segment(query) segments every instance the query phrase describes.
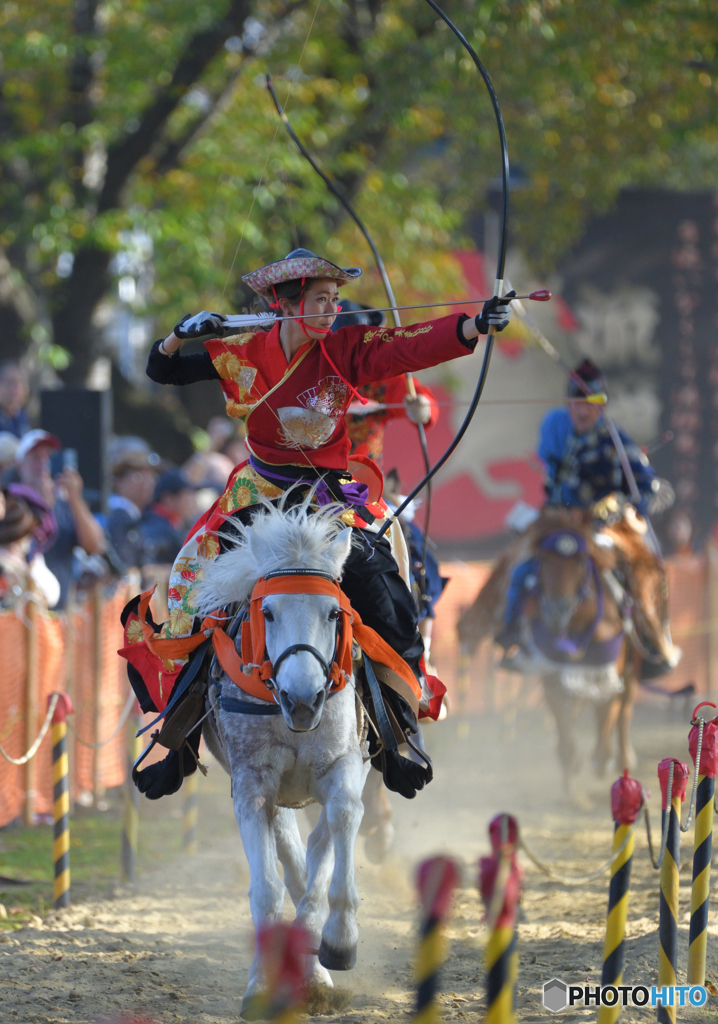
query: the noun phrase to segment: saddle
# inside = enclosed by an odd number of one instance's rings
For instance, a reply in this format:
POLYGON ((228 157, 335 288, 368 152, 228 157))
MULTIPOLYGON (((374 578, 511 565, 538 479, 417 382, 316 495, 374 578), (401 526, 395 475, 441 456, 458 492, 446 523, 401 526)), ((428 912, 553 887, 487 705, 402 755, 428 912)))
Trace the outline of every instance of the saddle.
MULTIPOLYGON (((128 661, 128 677, 143 711, 161 712, 142 732, 157 727, 148 746, 132 767, 132 777, 139 790, 152 800, 178 791, 185 777, 204 767, 198 757, 202 722, 208 713, 208 686, 225 674, 240 690, 263 700, 259 705, 222 693, 219 704, 224 711, 248 714, 278 714, 281 710, 269 689, 274 668, 266 658, 262 617, 258 614, 260 599, 272 582, 262 580, 255 587, 256 599, 243 619, 238 616, 213 616, 203 622, 198 632, 186 638, 161 640, 149 609, 150 591, 131 600, 121 614, 126 638, 137 638, 120 652, 128 661), (171 751, 164 760, 140 770, 140 766, 157 744, 171 751), (153 682, 159 674, 148 672, 148 654, 156 662, 162 659, 158 690, 153 682), (162 678, 173 683, 168 701, 163 701, 162 678), (242 626, 242 658, 236 650, 235 635, 242 626), (189 659, 174 671, 176 660, 184 655, 189 659), (151 680, 151 693, 146 680, 151 680)), ((420 689, 410 669, 374 631, 364 625, 336 584, 339 593, 343 623, 332 668, 327 667, 332 684, 329 696, 343 687, 353 670, 359 684, 357 692, 369 721, 369 754, 374 768, 382 772, 386 787, 410 799, 434 777, 431 762, 421 743, 418 724, 420 689), (360 674, 352 664, 353 633, 364 643, 360 674), (400 744, 407 744, 413 757, 407 758, 399 753, 400 744), (389 664, 372 660, 378 656, 389 664)))

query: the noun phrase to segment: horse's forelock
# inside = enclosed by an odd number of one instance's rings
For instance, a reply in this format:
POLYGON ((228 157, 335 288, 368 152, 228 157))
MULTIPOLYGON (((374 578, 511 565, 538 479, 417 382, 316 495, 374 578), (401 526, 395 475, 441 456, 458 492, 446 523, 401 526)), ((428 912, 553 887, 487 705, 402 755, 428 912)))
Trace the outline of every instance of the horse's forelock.
POLYGON ((197 589, 199 614, 206 614, 217 608, 248 599, 258 579, 273 571, 296 568, 311 568, 340 577, 342 566, 335 552, 330 551, 331 542, 345 526, 339 516, 340 506, 328 506, 319 513, 309 511, 309 501, 289 509, 264 501, 264 513, 254 517, 250 526, 232 521, 237 536, 231 540, 229 549, 214 560, 202 562, 202 573, 197 589))
POLYGON ((543 510, 540 516, 529 528, 531 548, 535 556, 540 554, 541 544, 549 535, 558 531, 563 531, 581 536, 586 539, 590 557, 601 570, 616 567, 616 554, 613 548, 596 545, 593 534, 593 520, 590 514, 578 509, 566 509, 555 507, 550 507, 543 510))

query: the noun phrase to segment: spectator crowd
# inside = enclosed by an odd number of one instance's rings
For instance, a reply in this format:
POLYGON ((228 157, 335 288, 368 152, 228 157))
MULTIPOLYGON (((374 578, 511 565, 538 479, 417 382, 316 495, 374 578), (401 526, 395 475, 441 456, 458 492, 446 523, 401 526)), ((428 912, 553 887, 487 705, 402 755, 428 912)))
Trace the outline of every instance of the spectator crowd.
POLYGON ((182 468, 165 462, 139 437, 113 437, 109 446, 110 493, 106 509, 90 508, 74 450, 64 449, 58 437, 42 429, 33 429, 27 410, 29 383, 25 370, 15 362, 0 363, 0 609, 13 609, 27 601, 29 594, 47 608, 61 612, 93 584, 122 577, 133 571, 140 574, 140 584, 150 586, 159 583, 159 607, 165 601, 170 569, 192 523, 218 498, 233 467, 247 457, 243 444, 227 421, 217 416, 207 427, 208 448, 195 453, 182 468))

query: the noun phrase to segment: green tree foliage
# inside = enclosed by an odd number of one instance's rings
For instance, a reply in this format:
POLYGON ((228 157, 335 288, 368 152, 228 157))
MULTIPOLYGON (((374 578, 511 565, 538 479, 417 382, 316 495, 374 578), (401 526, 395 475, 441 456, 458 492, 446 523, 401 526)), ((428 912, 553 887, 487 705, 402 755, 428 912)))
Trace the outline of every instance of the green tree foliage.
MULTIPOLYGON (((357 206, 376 238, 401 299, 456 294, 451 250, 465 243, 499 171, 498 141, 487 96, 468 56, 423 0, 204 0, 109 0, 35 0, 0 4, 2 64, 0 76, 0 330, 6 338, 28 339, 61 369, 68 352, 67 380, 83 381, 97 347, 93 315, 115 288, 111 258, 138 231, 152 239, 154 282, 143 308, 168 329, 183 312, 203 306, 235 308, 244 300, 238 280, 248 267, 280 257, 298 243, 318 249, 339 263, 371 265, 359 234, 286 138, 262 82, 271 71, 296 131, 357 206)), ((485 0, 447 0, 447 10, 481 54, 494 80, 504 113, 512 161, 517 170, 511 236, 535 268, 547 271, 575 240, 587 216, 608 208, 619 190, 629 186, 712 187, 718 156, 718 129, 715 122, 718 24, 716 0, 485 0)), ((382 298, 377 276, 369 273, 355 294, 372 302, 382 298)))

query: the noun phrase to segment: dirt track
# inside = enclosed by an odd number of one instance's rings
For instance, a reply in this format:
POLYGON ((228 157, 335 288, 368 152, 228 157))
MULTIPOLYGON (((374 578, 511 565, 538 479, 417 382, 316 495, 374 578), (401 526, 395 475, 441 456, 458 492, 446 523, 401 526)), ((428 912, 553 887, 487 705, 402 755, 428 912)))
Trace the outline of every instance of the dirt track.
MULTIPOLYGON (((200 854, 173 860, 144 875, 134 889, 117 888, 112 897, 48 915, 40 927, 25 928, 0 938, 0 1022, 87 1023, 138 1011, 157 1021, 217 1024, 237 1021, 253 941, 247 901, 248 871, 232 818, 226 779, 213 763, 209 780, 202 780, 200 822, 204 840, 200 854)), ((359 870, 361 937, 357 970, 334 978, 346 994, 343 1007, 325 1008, 326 1022, 378 1022, 410 1019, 412 1003, 411 976, 415 920, 412 876, 415 863, 426 854, 448 851, 469 865, 487 850, 486 823, 495 812, 506 809, 519 815, 526 837, 541 857, 560 860, 564 873, 589 871, 609 854, 612 831, 607 797, 611 779, 596 782, 585 770, 578 809, 568 807, 559 792, 551 724, 540 709, 518 717, 515 730, 497 716, 460 721, 456 718, 427 730, 437 778, 413 803, 395 799, 397 838, 394 852, 382 868, 370 864, 360 851, 359 870)), ((607 880, 568 890, 546 880, 527 864, 523 921, 520 926, 519 1019, 526 1022, 552 1019, 541 1006, 541 983, 555 975, 573 983, 600 980, 607 880)), ((450 953, 441 985, 446 1020, 477 1021, 484 1019, 482 949, 485 934, 470 869, 449 930, 450 953)), ((655 983, 657 966, 658 878, 648 861, 644 834, 638 836, 629 917, 626 982, 655 983)), ((654 830, 659 819, 656 761, 668 754, 686 759, 687 720, 681 708, 672 719, 662 705, 640 706, 634 735, 640 761, 635 774, 651 787, 654 830)), ((681 980, 685 980, 692 835, 684 837, 680 924, 681 980)), ((712 913, 709 943, 709 981, 718 980, 718 917, 712 913)), ((621 1020, 654 1020, 655 1010, 629 1010, 621 1020)), ((561 1014, 559 1020, 595 1019, 595 1010, 561 1014)), ((588 718, 581 725, 587 751, 592 737, 588 718)), ((690 1019, 691 1011, 679 1011, 679 1019, 690 1019)), ((707 1008, 692 1015, 708 1019, 707 1008)))

